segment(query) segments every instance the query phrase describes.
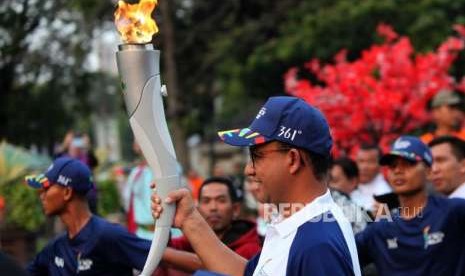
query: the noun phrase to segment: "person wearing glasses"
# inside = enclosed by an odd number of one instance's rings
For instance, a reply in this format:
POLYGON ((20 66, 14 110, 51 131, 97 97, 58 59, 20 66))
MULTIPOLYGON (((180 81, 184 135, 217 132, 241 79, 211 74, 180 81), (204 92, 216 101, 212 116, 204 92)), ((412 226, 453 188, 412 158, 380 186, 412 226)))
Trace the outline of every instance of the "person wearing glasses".
MULTIPOLYGON (((252 181, 263 187, 257 199, 274 207, 275 213, 267 230, 262 251, 248 262, 228 248, 219 240, 195 207, 194 202, 187 189, 181 189, 173 192, 164 200, 164 204, 178 204, 174 222, 175 227, 180 227, 186 237, 206 268, 212 272, 233 275, 360 275, 360 268, 353 234, 351 226, 338 206, 334 203, 327 186, 328 173, 331 160, 330 154, 332 143, 329 127, 322 113, 302 100, 294 97, 271 97, 260 110, 249 127, 219 132, 220 138, 228 144, 235 146, 249 146, 251 159, 245 167, 245 175, 252 181)), ((152 211, 154 218, 158 218, 163 209, 161 200, 155 193, 152 197, 152 211)))

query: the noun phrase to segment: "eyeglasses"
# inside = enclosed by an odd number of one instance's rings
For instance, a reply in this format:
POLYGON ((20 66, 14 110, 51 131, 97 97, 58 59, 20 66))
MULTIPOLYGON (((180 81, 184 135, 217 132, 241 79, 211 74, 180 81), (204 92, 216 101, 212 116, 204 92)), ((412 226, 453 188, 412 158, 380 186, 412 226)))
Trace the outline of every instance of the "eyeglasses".
POLYGON ((262 158, 265 157, 266 154, 276 152, 286 152, 290 150, 292 148, 284 148, 265 150, 259 151, 259 150, 253 147, 250 147, 249 150, 249 155, 252 162, 253 167, 255 167, 255 163, 262 158))

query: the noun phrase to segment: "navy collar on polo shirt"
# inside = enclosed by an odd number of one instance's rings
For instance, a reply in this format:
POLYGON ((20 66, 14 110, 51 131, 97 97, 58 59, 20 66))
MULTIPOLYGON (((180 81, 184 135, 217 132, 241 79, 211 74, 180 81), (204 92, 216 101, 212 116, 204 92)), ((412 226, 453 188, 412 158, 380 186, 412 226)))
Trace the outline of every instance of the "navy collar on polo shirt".
MULTIPOLYGON (((313 219, 314 217, 319 220, 324 218, 316 218, 317 217, 322 215, 331 209, 331 205, 333 202, 333 200, 328 189, 324 194, 316 198, 311 202, 305 205, 305 207, 288 217, 278 222, 270 224, 269 228, 270 227, 274 228, 281 237, 285 237, 295 231, 303 224, 313 219)), ((292 203, 289 209, 292 210, 292 203)))
POLYGON ((69 241, 70 246, 76 249, 77 248, 81 251, 85 250, 85 248, 80 248, 83 246, 92 248, 97 242, 97 234, 95 231, 95 223, 97 223, 96 218, 93 214, 84 227, 72 238, 69 237, 69 233, 67 232, 66 231, 66 236, 68 243, 69 241))
MULTIPOLYGON (((401 222, 400 225, 407 225, 411 226, 415 224, 419 225, 424 224, 424 219, 429 213, 433 211, 432 208, 434 208, 431 203, 431 199, 432 197, 430 194, 428 197, 427 195, 427 200, 421 211, 414 217, 407 219, 403 218, 400 213, 399 211, 396 211, 392 214, 392 218, 394 222, 399 221, 401 222)), ((398 207, 401 208, 403 207, 398 207)))

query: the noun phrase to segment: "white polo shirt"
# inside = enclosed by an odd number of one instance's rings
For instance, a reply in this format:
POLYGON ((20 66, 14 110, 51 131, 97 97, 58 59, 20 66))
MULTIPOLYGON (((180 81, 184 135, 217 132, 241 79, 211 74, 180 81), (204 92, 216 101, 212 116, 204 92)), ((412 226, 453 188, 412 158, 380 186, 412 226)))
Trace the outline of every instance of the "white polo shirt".
POLYGON ((269 275, 296 275, 361 275, 353 232, 349 223, 338 206, 334 202, 328 190, 325 194, 317 198, 302 209, 282 221, 270 224, 266 233, 264 245, 260 254, 248 262, 244 275, 262 276, 269 275))
POLYGON ((366 210, 371 211, 373 210, 375 204, 375 200, 373 196, 381 195, 386 194, 392 192, 391 188, 384 178, 384 177, 380 172, 373 180, 367 183, 359 183, 356 189, 350 193, 350 197, 355 203, 366 210))
POLYGON ((461 198, 465 199, 465 183, 464 183, 460 185, 454 192, 449 195, 449 198, 461 198))

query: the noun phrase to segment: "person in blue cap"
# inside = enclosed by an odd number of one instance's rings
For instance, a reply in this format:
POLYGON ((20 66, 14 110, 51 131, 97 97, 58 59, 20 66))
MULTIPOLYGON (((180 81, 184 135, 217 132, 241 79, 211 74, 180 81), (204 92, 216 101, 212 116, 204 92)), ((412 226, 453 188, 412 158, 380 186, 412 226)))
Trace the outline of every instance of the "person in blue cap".
POLYGON ((59 216, 66 228, 66 232, 48 243, 45 247, 28 266, 29 275, 133 275, 133 269, 142 270, 150 248, 150 242, 139 238, 127 232, 125 228, 116 224, 112 224, 90 212, 86 196, 93 186, 91 172, 87 166, 79 160, 66 157, 62 157, 55 160, 44 174, 26 177, 26 182, 32 187, 38 189, 44 213, 48 216, 59 216))
POLYGON ((356 235, 357 248, 362 265, 374 262, 380 275, 465 275, 465 199, 453 199, 427 194, 426 185, 428 175, 433 161, 430 149, 416 137, 410 136, 400 136, 393 144, 389 152, 380 158, 380 164, 387 167, 388 180, 399 200, 400 204, 398 211, 392 214, 383 215, 383 219, 370 225, 362 232, 356 235))
MULTIPOLYGON (((175 227, 180 227, 207 270, 230 275, 360 275, 360 270, 353 233, 349 223, 333 200, 327 186, 328 171, 330 166, 332 141, 329 127, 322 113, 302 100, 294 97, 271 97, 260 110, 249 127, 219 132, 220 139, 233 146, 248 146, 250 150, 250 159, 245 168, 245 175, 252 181, 263 188, 257 200, 275 206, 277 210, 267 231, 262 251, 248 262, 222 244, 196 209, 188 190, 182 189, 172 192, 164 201, 168 204, 178 203, 174 221, 175 227)), ((160 198, 155 193, 152 197, 152 215, 157 218, 163 210, 160 198)))

